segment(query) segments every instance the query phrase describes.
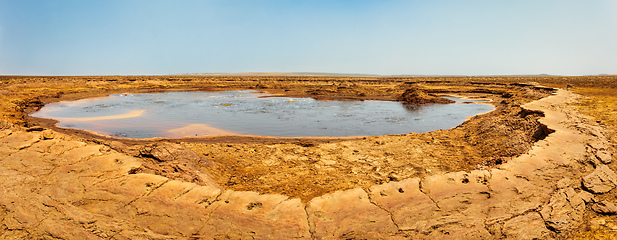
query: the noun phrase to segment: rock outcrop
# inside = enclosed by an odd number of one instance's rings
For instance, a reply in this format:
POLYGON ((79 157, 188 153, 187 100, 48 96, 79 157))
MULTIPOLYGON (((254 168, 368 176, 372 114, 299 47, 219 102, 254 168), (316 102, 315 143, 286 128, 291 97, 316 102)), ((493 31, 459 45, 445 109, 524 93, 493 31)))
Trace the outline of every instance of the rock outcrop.
POLYGON ((617 174, 611 169, 606 165, 602 164, 597 166, 595 170, 590 174, 584 177, 582 182, 584 187, 593 193, 604 193, 608 192, 613 189, 617 186, 617 174))
POLYGON ((431 104, 436 103, 440 104, 455 103, 452 100, 436 96, 429 94, 422 90, 417 87, 411 87, 404 92, 397 100, 409 104, 415 104, 419 105, 424 104, 431 104))
POLYGON ((603 214, 616 214, 617 212, 617 206, 613 203, 605 200, 595 203, 596 204, 592 205, 592 208, 595 212, 603 214))

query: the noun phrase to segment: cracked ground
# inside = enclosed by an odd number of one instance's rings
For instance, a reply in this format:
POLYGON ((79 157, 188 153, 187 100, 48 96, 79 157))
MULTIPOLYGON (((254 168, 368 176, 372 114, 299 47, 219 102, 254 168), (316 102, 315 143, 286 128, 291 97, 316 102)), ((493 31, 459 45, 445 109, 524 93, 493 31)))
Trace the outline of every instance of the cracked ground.
POLYGON ((532 84, 522 85, 483 83, 422 82, 418 79, 368 80, 341 79, 248 80, 123 79, 112 81, 85 78, 65 79, 58 84, 52 79, 39 79, 37 85, 18 78, 3 83, 4 110, 0 133, 0 174, 2 178, 0 197, 0 234, 1 238, 97 239, 156 239, 179 238, 214 239, 224 238, 237 239, 341 238, 348 239, 430 239, 441 238, 498 239, 569 238, 589 221, 589 212, 604 196, 601 189, 611 190, 613 164, 604 153, 613 151, 609 139, 611 133, 594 119, 580 113, 572 104, 580 100, 581 96, 562 90, 549 90, 532 84), (257 88, 299 96, 304 94, 323 99, 337 97, 371 99, 390 99, 401 93, 413 81, 432 93, 490 97, 496 104, 497 111, 473 118, 455 129, 422 134, 410 134, 350 139, 273 139, 222 137, 195 139, 143 141, 108 138, 87 133, 56 128, 44 120, 30 119, 24 114, 47 102, 74 99, 126 91, 166 91, 198 88, 204 90, 257 88))

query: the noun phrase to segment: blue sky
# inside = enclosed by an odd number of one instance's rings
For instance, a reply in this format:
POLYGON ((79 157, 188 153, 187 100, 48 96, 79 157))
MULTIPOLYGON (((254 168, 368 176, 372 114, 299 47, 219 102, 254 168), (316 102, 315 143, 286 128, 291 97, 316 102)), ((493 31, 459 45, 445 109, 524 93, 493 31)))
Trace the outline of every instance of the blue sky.
POLYGON ((195 73, 278 72, 315 72, 385 74, 466 75, 546 74, 573 75, 617 74, 617 0, 543 0, 395 1, 384 0, 366 1, 285 1, 227 0, 223 1, 87 0, 0 0, 0 75, 137 75, 195 73))

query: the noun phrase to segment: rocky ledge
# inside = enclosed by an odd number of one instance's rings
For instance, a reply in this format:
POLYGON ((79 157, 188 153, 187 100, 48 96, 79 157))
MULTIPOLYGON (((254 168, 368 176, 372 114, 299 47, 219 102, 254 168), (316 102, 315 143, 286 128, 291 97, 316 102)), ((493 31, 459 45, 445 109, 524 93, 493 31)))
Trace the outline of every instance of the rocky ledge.
MULTIPOLYGON (((545 116, 539 121, 555 132, 536 143, 530 151, 492 169, 450 173, 386 183, 365 189, 359 188, 331 193, 314 198, 306 203, 282 195, 222 189, 205 174, 198 174, 199 184, 136 171, 142 164, 139 159, 115 151, 105 146, 85 142, 68 135, 41 129, 25 129, 4 124, 0 133, 0 238, 93 239, 300 239, 502 239, 550 239, 580 226, 586 209, 607 213, 615 212, 615 204, 596 200, 595 195, 612 190, 617 184, 617 176, 608 165, 612 160, 604 129, 569 105, 580 96, 560 89, 552 96, 524 105, 527 110, 544 112, 545 116)), ((151 151, 144 154, 161 157, 165 154, 151 151)))

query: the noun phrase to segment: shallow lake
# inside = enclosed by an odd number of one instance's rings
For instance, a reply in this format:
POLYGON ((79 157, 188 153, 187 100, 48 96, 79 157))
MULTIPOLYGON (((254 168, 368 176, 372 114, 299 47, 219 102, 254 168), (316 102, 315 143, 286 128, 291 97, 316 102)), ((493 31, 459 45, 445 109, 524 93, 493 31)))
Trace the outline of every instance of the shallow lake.
POLYGON ((116 94, 106 97, 54 103, 47 105, 31 116, 59 120, 58 127, 81 129, 105 135, 130 138, 142 138, 165 137, 170 138, 221 135, 248 135, 290 137, 326 136, 333 137, 403 134, 413 132, 422 133, 442 129, 448 129, 460 125, 467 117, 491 111, 495 107, 485 104, 469 104, 473 101, 451 98, 457 103, 449 104, 412 105, 389 101, 322 101, 306 98, 277 97, 254 91, 226 91, 222 92, 176 92, 158 93, 116 94))

